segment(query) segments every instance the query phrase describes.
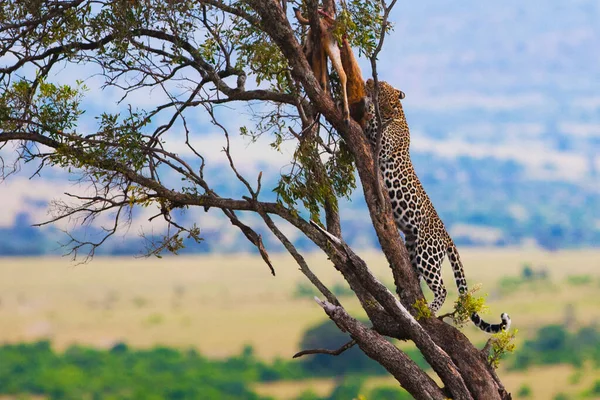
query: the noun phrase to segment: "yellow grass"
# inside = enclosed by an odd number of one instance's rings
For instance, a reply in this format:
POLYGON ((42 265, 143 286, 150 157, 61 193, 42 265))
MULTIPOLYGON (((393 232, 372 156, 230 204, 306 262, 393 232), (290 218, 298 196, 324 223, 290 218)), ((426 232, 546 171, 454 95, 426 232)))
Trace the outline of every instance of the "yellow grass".
MULTIPOLYGON (((167 257, 163 259, 97 258, 85 265, 73 265, 63 258, 0 258, 0 343, 27 341, 48 338, 61 350, 73 342, 105 347, 122 340, 133 346, 145 347, 160 344, 183 347, 195 347, 208 356, 223 357, 238 353, 245 344, 251 344, 259 357, 270 359, 277 357, 288 358, 297 351, 303 331, 326 318, 321 309, 310 299, 293 299, 292 293, 299 282, 307 282, 292 259, 284 254, 271 256, 278 276, 271 276, 266 265, 256 256, 220 256, 167 257)), ((483 283, 482 293, 489 293, 488 302, 491 312, 485 319, 498 322, 501 311, 510 313, 522 341, 541 324, 563 322, 567 306, 573 307, 578 324, 600 319, 600 250, 546 252, 535 249, 462 249, 461 255, 469 283, 483 283), (498 282, 505 275, 520 275, 523 263, 530 263, 535 270, 545 265, 554 285, 550 288, 526 288, 505 296, 499 295, 498 282), (591 284, 577 287, 565 284, 566 275, 589 274, 594 280, 591 284)), ((538 388, 533 383, 552 375, 561 376, 558 369, 542 369, 517 374, 501 373, 514 393, 524 381, 530 383, 537 399, 538 388)), ((309 254, 307 261, 315 273, 327 284, 343 280, 325 257, 309 254)), ((318 380, 298 388, 296 383, 279 383, 261 386, 262 390, 273 390, 278 395, 292 389, 296 394, 311 386, 318 393, 332 389, 332 382, 318 380)), ((365 251, 364 257, 374 272, 388 285, 392 281, 387 264, 380 254, 365 251)), ((457 293, 447 261, 444 267, 444 279, 450 292, 442 313, 452 309, 457 293)), ((342 302, 353 315, 363 316, 357 301, 342 297, 342 302)), ((478 343, 485 341, 487 336, 468 325, 464 331, 478 343)), ((552 385, 561 385, 560 380, 552 378, 552 385)))

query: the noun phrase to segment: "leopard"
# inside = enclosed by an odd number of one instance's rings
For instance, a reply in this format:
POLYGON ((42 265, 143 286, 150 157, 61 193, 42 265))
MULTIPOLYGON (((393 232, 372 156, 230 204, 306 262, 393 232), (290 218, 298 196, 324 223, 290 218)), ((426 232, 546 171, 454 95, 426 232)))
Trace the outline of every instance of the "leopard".
MULTIPOLYGON (((375 103, 370 100, 367 120, 362 129, 375 153, 378 147, 380 153, 376 155, 384 184, 391 201, 393 216, 396 226, 404 235, 405 243, 411 264, 420 278, 424 280, 434 295, 433 301, 429 304, 429 308, 434 316, 444 303, 447 295, 442 276, 441 268, 446 254, 449 258, 458 290, 461 295, 468 293, 468 288, 463 266, 457 248, 422 185, 415 171, 409 154, 410 140, 410 132, 401 101, 406 95, 385 81, 379 81, 377 86, 379 111, 381 118, 382 130, 379 147, 377 141, 379 123, 375 115, 375 103)), ((496 333, 510 329, 511 319, 507 313, 501 313, 501 323, 491 324, 483 320, 477 313, 472 313, 471 320, 478 328, 487 333, 496 333)), ((366 81, 366 96, 373 100, 375 84, 373 78, 366 81)))

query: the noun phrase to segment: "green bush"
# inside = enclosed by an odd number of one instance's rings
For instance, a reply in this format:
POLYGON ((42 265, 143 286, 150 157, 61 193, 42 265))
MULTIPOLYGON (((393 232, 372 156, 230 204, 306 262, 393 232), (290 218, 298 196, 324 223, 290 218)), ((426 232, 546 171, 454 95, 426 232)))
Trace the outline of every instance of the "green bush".
POLYGON ((563 393, 558 393, 558 394, 554 396, 553 400, 568 400, 570 399, 569 396, 563 393))
POLYGON ((311 390, 307 390, 303 392, 299 395, 299 396, 294 399, 296 400, 324 400, 313 391, 311 390))
POLYGON ((343 380, 341 384, 336 387, 333 391, 330 396, 324 400, 345 400, 354 399, 359 396, 362 385, 362 379, 355 377, 348 377, 343 380))
POLYGON ((531 264, 524 264, 523 267, 521 275, 524 280, 529 280, 533 279, 534 275, 534 272, 530 265, 531 264))
MULTIPOLYGON (((150 349, 134 349, 121 342, 106 350, 95 349, 82 346, 72 346, 62 353, 55 353, 47 340, 35 343, 0 346, 0 394, 14 397, 33 395, 54 399, 175 399, 199 398, 210 400, 257 400, 262 398, 250 390, 250 385, 255 382, 337 376, 344 375, 345 379, 327 399, 319 399, 310 393, 303 393, 301 399, 306 400, 332 400, 347 399, 353 393, 357 394, 360 389, 360 380, 354 377, 387 373, 383 368, 363 354, 358 347, 349 350, 338 357, 324 355, 313 356, 298 360, 277 359, 269 363, 257 359, 251 346, 247 346, 237 355, 221 360, 212 360, 204 357, 195 350, 182 350, 158 346, 150 349), (317 360, 322 356, 324 361, 317 360)), ((347 337, 328 321, 308 331, 303 342, 306 347, 323 347, 336 348, 347 341, 347 337)), ((408 351, 421 365, 426 364, 418 355, 418 350, 408 351)))
POLYGON ((333 283, 332 290, 331 288, 333 294, 337 297, 349 297, 354 295, 354 293, 350 287, 344 282, 339 282, 334 284, 333 283))
POLYGON ((414 399, 408 392, 401 388, 397 387, 381 387, 379 388, 372 389, 367 397, 368 399, 381 400, 409 400, 414 399))
POLYGON ((600 364, 600 333, 596 326, 581 327, 577 332, 570 332, 562 326, 558 325, 548 325, 540 328, 533 339, 526 340, 517 350, 511 368, 516 369, 525 369, 532 365, 537 365, 569 363, 577 367, 581 366, 585 360, 592 360, 598 367, 600 364))
POLYGON ((532 391, 529 385, 525 384, 523 384, 519 389, 517 393, 517 397, 522 398, 528 398, 532 396, 532 391))
POLYGON ((297 284, 294 291, 292 295, 294 299, 295 298, 307 298, 311 299, 319 294, 319 293, 315 287, 310 284, 305 282, 302 282, 297 284))
POLYGON ((502 277, 499 282, 499 287, 500 291, 504 294, 509 294, 519 290, 523 283, 523 279, 516 277, 506 276, 508 277, 502 277))
MULTIPOLYGON (((316 376, 337 376, 346 375, 350 373, 364 373, 378 375, 383 375, 387 373, 385 369, 377 363, 369 358, 356 346, 355 346, 337 356, 322 354, 303 356, 301 363, 302 367, 306 374, 310 374, 316 376)), ((334 350, 339 348, 350 340, 349 335, 340 331, 338 328, 331 320, 328 319, 307 330, 302 339, 300 345, 300 349, 311 349, 322 348, 334 350)))
MULTIPOLYGON (((355 346, 337 356, 322 354, 318 354, 302 357, 302 368, 304 372, 304 376, 316 377, 345 375, 354 373, 358 373, 366 375, 386 375, 387 371, 379 364, 368 357, 356 346, 355 346)), ((324 348, 334 350, 339 348, 351 339, 346 333, 341 332, 331 320, 327 319, 307 330, 302 339, 300 345, 300 349, 307 349, 324 348)), ((404 350, 407 354, 420 368, 427 369, 430 367, 418 349, 414 348, 404 350)), ((364 320, 363 323, 368 324, 364 320)))
POLYGON ((210 400, 257 400, 262 398, 249 390, 248 385, 258 379, 258 362, 247 348, 242 354, 223 361, 208 360, 192 350, 187 352, 161 347, 145 350, 131 350, 121 342, 108 351, 92 349, 80 346, 72 346, 62 354, 54 353, 47 341, 30 344, 5 345, 0 348, 0 394, 15 396, 24 394, 37 395, 54 399, 171 399, 200 398, 210 400))
POLYGON ((592 385, 592 386, 584 395, 589 398, 593 398, 596 399, 600 398, 600 379, 595 381, 592 385))

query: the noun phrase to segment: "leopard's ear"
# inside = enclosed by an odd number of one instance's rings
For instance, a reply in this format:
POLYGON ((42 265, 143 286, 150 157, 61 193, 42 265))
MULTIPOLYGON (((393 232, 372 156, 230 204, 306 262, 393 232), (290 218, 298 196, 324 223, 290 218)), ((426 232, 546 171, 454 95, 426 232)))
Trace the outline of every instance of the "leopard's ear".
POLYGON ((397 90, 398 94, 398 98, 401 100, 405 98, 405 93, 403 91, 397 90))

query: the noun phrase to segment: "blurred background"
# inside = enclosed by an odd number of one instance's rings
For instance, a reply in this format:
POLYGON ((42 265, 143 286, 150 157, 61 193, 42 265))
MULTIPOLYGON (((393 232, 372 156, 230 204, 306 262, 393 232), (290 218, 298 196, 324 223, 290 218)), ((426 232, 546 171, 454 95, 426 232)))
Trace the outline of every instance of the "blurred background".
MULTIPOLYGON (((516 351, 501 362, 500 375, 515 398, 548 399, 600 399, 600 23, 600 3, 594 0, 563 1, 542 0, 491 2, 438 0, 429 2, 399 1, 390 19, 396 24, 380 56, 379 76, 405 92, 404 108, 411 128, 412 158, 419 176, 460 251, 471 286, 480 282, 492 312, 485 317, 494 322, 501 312, 509 312, 518 331, 516 351)), ((243 236, 215 214, 193 209, 178 218, 199 223, 205 242, 187 247, 183 256, 158 259, 137 258, 146 246, 139 234, 153 228, 144 212, 136 213, 131 227, 108 241, 89 264, 77 265, 62 257, 65 225, 31 227, 48 219, 48 203, 78 185, 62 170, 49 170, 30 180, 33 165, 0 185, 0 361, 0 398, 79 398, 350 399, 363 395, 370 400, 411 398, 355 348, 338 357, 311 356, 292 361, 291 356, 300 349, 315 347, 337 348, 347 341, 311 300, 315 293, 288 256, 276 252, 282 248, 252 215, 245 220, 265 235, 265 245, 272 251, 277 274, 274 278, 243 236)), ((360 189, 341 208, 344 238, 362 254, 385 284, 393 281, 379 252, 360 189)), ((251 175, 264 170, 263 187, 273 187, 293 147, 280 154, 265 150, 268 142, 237 137, 231 141, 242 169, 251 175)), ((225 140, 217 133, 198 138, 209 153, 205 174, 221 195, 239 193, 221 149, 225 140)), ((363 316, 344 282, 323 256, 309 256, 309 264, 356 316, 363 316)), ((94 116, 107 101, 89 92, 84 105, 94 116)), ((463 330, 481 347, 488 337, 469 326, 463 330)), ((457 295, 455 285, 448 283, 449 295, 443 310, 450 310, 457 295)), ((289 229, 299 248, 310 253, 315 249, 289 229)), ((213 129, 208 121, 197 117, 197 130, 213 129)), ((68 82, 82 70, 56 78, 68 82)), ((99 226, 85 227, 88 236, 99 232, 99 226)), ((263 200, 273 200, 275 195, 264 189, 263 200)), ((236 132, 242 120, 228 121, 236 132)), ((452 282, 447 263, 445 281, 452 282)), ((418 352, 402 344, 418 360, 418 352)), ((371 69, 361 60, 365 76, 371 69)))

